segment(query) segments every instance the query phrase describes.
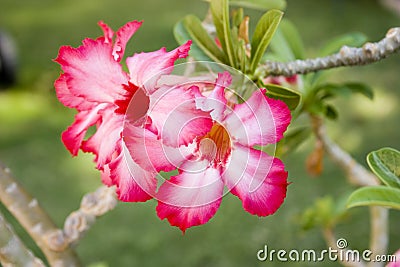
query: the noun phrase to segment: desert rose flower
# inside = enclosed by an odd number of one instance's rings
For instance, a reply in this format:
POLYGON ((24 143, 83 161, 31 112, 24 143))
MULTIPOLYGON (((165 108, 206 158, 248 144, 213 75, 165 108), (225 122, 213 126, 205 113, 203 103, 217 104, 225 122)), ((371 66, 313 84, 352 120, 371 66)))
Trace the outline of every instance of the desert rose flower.
MULTIPOLYGON (((265 216, 275 213, 284 200, 288 183, 287 174, 281 161, 254 147, 274 144, 281 139, 291 119, 290 111, 284 102, 266 97, 264 89, 259 89, 246 101, 240 104, 229 102, 226 98, 226 88, 231 84, 231 75, 226 72, 219 75, 216 81, 214 90, 206 96, 197 96, 196 103, 198 108, 211 113, 213 124, 207 133, 195 137, 189 146, 177 148, 162 144, 157 138, 153 132, 126 124, 124 130, 125 143, 135 162, 147 170, 171 170, 178 167, 179 174, 172 177, 161 185, 156 196, 158 200, 157 213, 161 219, 167 218, 171 225, 179 227, 183 232, 190 227, 203 224, 210 220, 219 208, 224 192, 225 187, 242 201, 243 207, 247 212, 260 216, 265 216)), ((165 126, 169 126, 169 121, 165 120, 165 126)))
POLYGON ((122 131, 127 107, 135 97, 134 105, 127 119, 135 122, 135 127, 150 129, 159 139, 160 133, 159 128, 165 116, 174 106, 179 104, 181 108, 178 112, 191 122, 185 126, 175 125, 180 130, 184 130, 185 134, 182 139, 173 138, 176 129, 171 127, 168 132, 164 132, 164 140, 171 146, 187 145, 189 141, 199 134, 205 134, 213 124, 207 112, 196 109, 194 97, 198 90, 192 92, 192 88, 178 87, 174 90, 161 86, 164 93, 164 98, 170 103, 165 103, 158 99, 160 93, 156 93, 160 87, 157 83, 160 77, 170 73, 176 60, 187 56, 190 48, 191 41, 167 53, 165 48, 152 52, 136 54, 126 59, 126 65, 128 73, 124 71, 124 67, 121 62, 127 42, 140 26, 141 22, 134 21, 126 24, 115 33, 104 22, 98 22, 105 35, 95 39, 84 39, 82 45, 77 48, 66 46, 61 47, 55 61, 60 64, 63 72, 55 82, 55 86, 58 99, 67 107, 76 109, 78 112, 73 123, 62 135, 62 141, 74 157, 81 150, 95 154, 96 167, 101 171, 103 183, 107 185, 116 185, 119 199, 123 201, 146 201, 154 196, 157 182, 155 178, 156 172, 152 171, 146 171, 130 159, 125 157, 122 131), (96 132, 84 141, 88 129, 92 126, 96 126, 96 132), (168 95, 173 94, 173 98, 168 95))

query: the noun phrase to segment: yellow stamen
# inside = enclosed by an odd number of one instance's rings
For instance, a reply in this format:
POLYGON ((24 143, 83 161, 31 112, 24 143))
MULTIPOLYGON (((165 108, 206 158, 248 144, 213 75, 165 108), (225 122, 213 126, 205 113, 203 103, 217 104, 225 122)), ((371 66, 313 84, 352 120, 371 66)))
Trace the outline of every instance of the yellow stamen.
POLYGON ((217 164, 224 163, 229 155, 231 147, 231 141, 228 133, 224 127, 218 123, 214 123, 214 124, 209 133, 206 134, 200 141, 199 148, 202 156, 207 158, 217 164))

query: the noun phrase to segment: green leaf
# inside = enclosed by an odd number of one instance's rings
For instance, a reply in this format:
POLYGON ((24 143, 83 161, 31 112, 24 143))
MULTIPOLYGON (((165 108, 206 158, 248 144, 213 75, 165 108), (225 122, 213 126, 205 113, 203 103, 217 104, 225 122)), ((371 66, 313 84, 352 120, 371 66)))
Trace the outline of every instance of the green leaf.
POLYGON ((229 11, 228 0, 211 0, 210 8, 213 18, 214 24, 216 28, 217 35, 220 41, 223 50, 227 56, 230 66, 235 67, 237 62, 231 32, 229 17, 229 11))
POLYGON ((287 40, 285 36, 281 27, 279 27, 276 31, 271 40, 270 44, 270 48, 272 53, 265 53, 264 57, 261 59, 266 59, 278 61, 291 61, 295 60, 295 56, 291 46, 287 40), (275 59, 271 58, 270 56, 273 52, 273 57, 275 57, 275 59))
POLYGON ((271 9, 277 9, 284 10, 286 7, 286 1, 282 0, 230 0, 230 5, 239 6, 247 8, 250 8, 263 11, 271 9))
POLYGON ((264 84, 266 85, 262 85, 267 89, 266 95, 272 98, 281 100, 286 103, 290 110, 294 110, 299 104, 301 99, 301 94, 298 92, 288 88, 281 86, 273 84, 264 84))
POLYGON ((280 24, 279 27, 281 29, 284 36, 290 47, 295 59, 303 59, 305 56, 305 51, 303 42, 301 38, 300 34, 294 24, 290 21, 286 19, 283 19, 280 24))
POLYGON ((324 94, 337 95, 342 95, 344 96, 349 95, 352 93, 359 93, 369 98, 369 99, 373 99, 373 91, 371 87, 362 83, 350 82, 348 83, 338 84, 326 83, 328 84, 323 84, 315 88, 316 92, 320 91, 320 98, 324 98, 324 94))
POLYGON ((323 227, 321 228, 332 227, 339 223, 346 215, 345 202, 341 199, 334 200, 331 196, 324 196, 324 197, 317 199, 312 206, 307 208, 301 216, 299 221, 305 231, 316 227, 323 227))
POLYGON ((253 37, 251 43, 251 63, 250 68, 252 72, 254 72, 258 64, 269 44, 274 34, 278 27, 280 21, 283 15, 283 12, 276 10, 270 10, 263 15, 260 19, 256 26, 253 37))
POLYGON ((342 46, 358 47, 362 45, 367 41, 367 37, 364 34, 356 32, 352 32, 354 33, 350 33, 339 36, 330 41, 321 51, 319 56, 326 56, 339 51, 342 46))
POLYGON ((187 15, 183 20, 183 24, 187 31, 190 36, 193 40, 204 53, 211 59, 216 62, 222 63, 226 64, 227 62, 224 54, 216 44, 215 42, 209 35, 203 27, 200 20, 196 16, 192 15, 187 15))
POLYGON ((239 28, 239 27, 243 20, 244 16, 244 12, 242 8, 240 8, 238 9, 233 11, 232 14, 232 22, 233 26, 239 28))
MULTIPOLYGON (((183 20, 182 20, 177 23, 176 23, 173 31, 176 41, 181 45, 192 39, 192 38, 187 31, 183 23, 183 20)), ((198 46, 196 42, 192 43, 191 48, 188 54, 197 60, 202 61, 214 61, 210 57, 206 55, 202 49, 198 46)))
POLYGON ((294 151, 297 147, 310 137, 312 132, 310 127, 300 127, 285 133, 285 134, 283 139, 277 144, 276 151, 276 156, 280 156, 290 151, 290 152, 294 151))
POLYGON ((360 206, 369 206, 374 205, 383 206, 396 209, 400 209, 400 189, 396 188, 393 188, 385 186, 372 186, 370 187, 365 187, 358 189, 351 194, 347 201, 347 208, 350 208, 360 206))
POLYGON ((367 157, 367 161, 372 171, 380 178, 382 182, 388 186, 393 187, 400 188, 400 152, 394 149, 390 148, 382 148, 382 149, 369 153, 367 157))
POLYGON ((332 120, 336 120, 338 117, 338 112, 332 105, 326 104, 325 107, 325 116, 330 119, 332 120))

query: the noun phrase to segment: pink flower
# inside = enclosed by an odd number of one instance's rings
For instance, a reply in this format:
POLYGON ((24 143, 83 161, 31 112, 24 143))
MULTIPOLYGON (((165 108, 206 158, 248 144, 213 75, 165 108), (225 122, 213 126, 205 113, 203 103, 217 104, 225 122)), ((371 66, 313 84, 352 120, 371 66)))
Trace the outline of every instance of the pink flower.
POLYGON ((298 85, 299 81, 299 79, 298 75, 294 75, 289 77, 279 76, 270 76, 264 79, 263 82, 265 84, 273 84, 285 86, 289 86, 293 87, 294 85, 298 85))
MULTIPOLYGON (((276 143, 282 138, 291 118, 290 111, 282 101, 266 98, 264 88, 254 92, 248 100, 238 105, 227 101, 225 89, 231 82, 231 76, 227 72, 219 75, 214 90, 206 97, 198 95, 196 102, 199 109, 210 112, 213 120, 213 124, 206 134, 196 136, 188 146, 179 146, 179 153, 176 148, 162 144, 150 130, 133 127, 128 123, 124 129, 124 138, 127 148, 133 156, 133 160, 146 170, 167 171, 179 167, 179 174, 165 181, 159 189, 156 196, 158 200, 157 213, 161 219, 167 218, 171 225, 179 227, 183 232, 190 227, 203 224, 210 220, 219 208, 223 196, 225 187, 242 201, 243 207, 247 212, 260 216, 266 216, 274 213, 282 204, 286 195, 287 181, 287 173, 282 162, 264 152, 253 148, 257 145, 263 146, 276 143)), ((167 119, 164 126, 168 127, 169 123, 167 119)))
POLYGON ((61 103, 70 108, 75 108, 78 112, 73 123, 62 135, 63 142, 72 155, 77 156, 79 149, 95 154, 96 167, 102 172, 102 181, 107 185, 116 185, 119 199, 123 201, 146 201, 154 196, 157 184, 154 171, 147 171, 140 167, 131 158, 126 158, 125 147, 122 136, 125 113, 131 104, 130 111, 127 119, 139 127, 149 129, 160 139, 161 133, 160 128, 165 117, 175 105, 180 105, 181 109, 175 113, 191 121, 186 126, 176 125, 167 132, 163 132, 163 139, 168 145, 175 146, 187 145, 189 140, 200 134, 205 134, 212 125, 211 119, 207 113, 196 109, 194 96, 199 94, 197 88, 178 87, 174 88, 158 85, 161 76, 171 73, 174 63, 177 59, 186 57, 190 48, 191 41, 168 53, 165 48, 153 52, 136 54, 126 59, 126 66, 130 73, 124 71, 121 62, 127 42, 140 26, 141 22, 134 21, 126 24, 115 33, 104 22, 98 22, 105 35, 94 40, 87 38, 80 47, 74 48, 67 46, 61 47, 58 56, 55 61, 60 64, 63 72, 55 83, 56 93, 61 103), (181 139, 174 138, 176 131, 183 129, 185 133, 181 139), (96 126, 96 132, 84 140, 91 126, 96 126), (160 97, 160 91, 164 94, 162 98, 170 102, 166 103, 160 97))

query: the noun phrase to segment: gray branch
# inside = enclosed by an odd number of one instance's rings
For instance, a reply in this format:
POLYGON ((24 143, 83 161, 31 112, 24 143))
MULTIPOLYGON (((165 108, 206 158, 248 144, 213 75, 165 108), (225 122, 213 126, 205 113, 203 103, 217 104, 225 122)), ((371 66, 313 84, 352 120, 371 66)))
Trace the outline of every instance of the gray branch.
POLYGON ((345 66, 358 66, 373 63, 385 58, 394 53, 398 52, 400 49, 400 27, 390 29, 381 41, 373 43, 366 43, 360 48, 358 48, 343 46, 338 53, 320 58, 300 60, 296 60, 291 62, 280 62, 268 61, 261 65, 260 68, 265 77, 269 75, 276 76, 282 75, 288 77, 297 74, 304 74, 321 70, 335 68, 345 66))
POLYGON ((61 247, 64 242, 62 239, 54 239, 54 233, 60 231, 49 216, 39 204, 39 202, 29 194, 25 190, 12 175, 10 169, 0 163, 0 200, 4 205, 25 229, 45 255, 50 265, 60 267, 66 266, 70 267, 75 266, 80 266, 78 258, 74 251, 69 246, 61 247))
POLYGON ((5 220, 4 216, 0 211, 0 262, 4 267, 9 266, 39 267, 45 267, 44 263, 40 259, 36 258, 33 254, 24 244, 14 231, 11 225, 5 220))
MULTIPOLYGON (((326 128, 321 118, 317 117, 312 117, 312 120, 314 132, 318 140, 322 142, 324 149, 327 153, 337 164, 340 167, 345 171, 348 179, 351 183, 360 186, 375 186, 380 184, 379 180, 375 175, 360 164, 349 154, 338 145, 330 139, 326 132, 326 128)), ((385 255, 387 251, 388 241, 388 210, 383 207, 370 207, 371 230, 370 231, 370 248, 374 255, 385 255)), ((372 262, 367 263, 369 267, 382 267, 384 263, 382 262, 372 262)))
POLYGON ((73 212, 69 215, 65 221, 64 225, 64 229, 57 234, 62 235, 64 242, 65 240, 64 246, 68 246, 70 245, 77 244, 78 242, 90 228, 95 222, 97 217, 101 216, 115 208, 117 203, 117 199, 114 187, 101 186, 94 192, 86 194, 83 198, 79 209, 73 212))

